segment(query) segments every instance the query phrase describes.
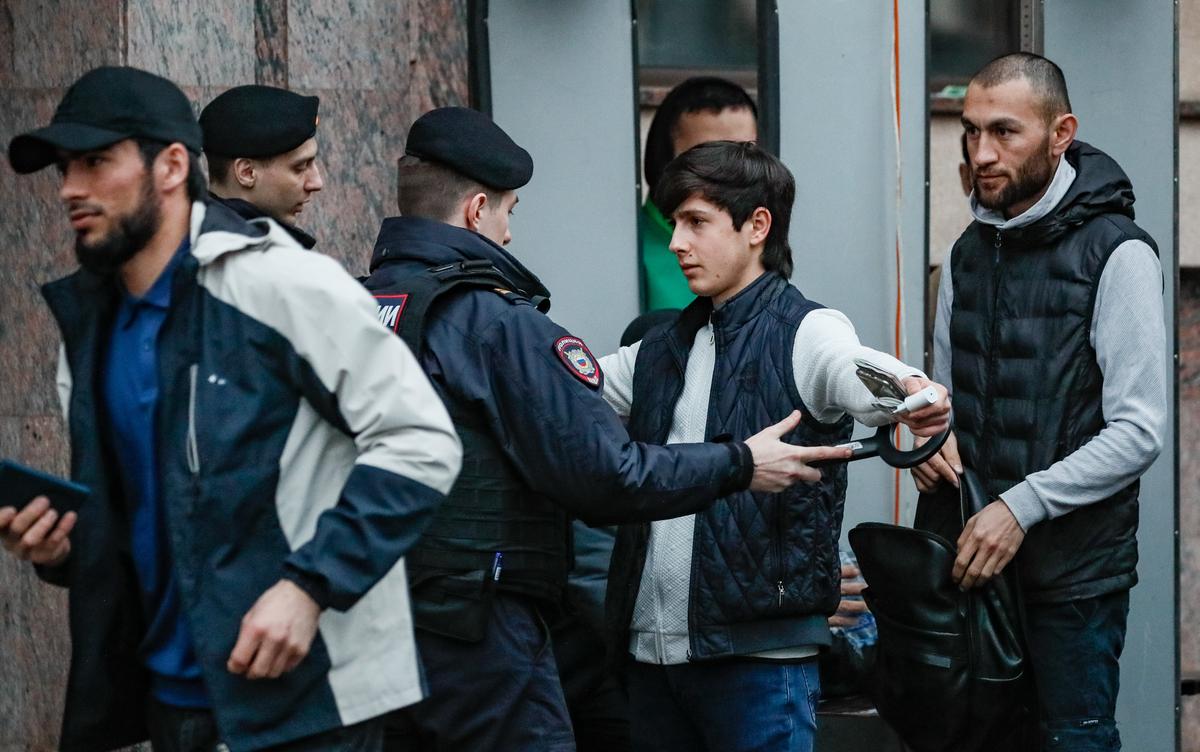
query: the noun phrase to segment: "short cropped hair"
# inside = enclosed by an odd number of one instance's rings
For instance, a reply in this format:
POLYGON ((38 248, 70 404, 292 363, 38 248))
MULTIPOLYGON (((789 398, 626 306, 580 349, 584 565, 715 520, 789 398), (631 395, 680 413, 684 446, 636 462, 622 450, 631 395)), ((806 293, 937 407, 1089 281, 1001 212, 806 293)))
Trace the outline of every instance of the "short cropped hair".
MULTIPOLYGON (((188 174, 186 186, 187 197, 192 201, 204 200, 207 193, 208 187, 204 172, 201 170, 199 157, 188 149, 188 174)), ((144 165, 148 170, 158 155, 170 145, 165 142, 144 138, 134 138, 144 165)))
POLYGON ((233 164, 236 158, 223 155, 219 155, 205 152, 205 156, 208 165, 210 180, 216 183, 224 183, 229 180, 233 164))
POLYGON ((665 167, 674 157, 673 136, 679 119, 685 114, 699 112, 719 113, 727 109, 748 109, 757 119, 757 110, 754 102, 743 88, 732 82, 718 77, 694 77, 683 82, 669 92, 658 107, 647 134, 644 161, 644 170, 647 184, 652 192, 657 184, 665 167))
POLYGON ((697 195, 729 213, 735 228, 740 229, 758 207, 765 207, 771 213, 772 223, 765 244, 762 261, 765 268, 787 278, 791 277, 793 270, 792 254, 788 239, 791 212, 795 196, 795 182, 791 173, 777 157, 750 142, 717 141, 699 145, 681 154, 666 166, 652 198, 665 216, 671 216, 682 203, 692 196, 697 195))
POLYGON ((988 63, 973 76, 969 83, 989 88, 1014 80, 1021 79, 1027 80, 1038 99, 1046 122, 1058 116, 1072 111, 1064 75, 1059 65, 1042 56, 1026 52, 1018 52, 999 57, 988 63))
POLYGON ((398 208, 401 216, 418 217, 443 222, 449 220, 465 198, 483 192, 489 203, 499 204, 504 192, 473 180, 442 164, 406 154, 398 163, 398 208))

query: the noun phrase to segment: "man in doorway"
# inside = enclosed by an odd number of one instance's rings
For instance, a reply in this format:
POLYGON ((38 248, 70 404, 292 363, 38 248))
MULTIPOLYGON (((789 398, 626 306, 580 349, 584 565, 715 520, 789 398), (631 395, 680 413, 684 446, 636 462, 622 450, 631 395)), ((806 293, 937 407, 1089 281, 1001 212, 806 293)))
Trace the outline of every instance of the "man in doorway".
POLYGON ((220 202, 246 219, 269 217, 280 223, 306 250, 315 247, 317 240, 297 226, 300 214, 324 185, 318 162, 317 130, 319 98, 265 85, 247 85, 233 88, 216 97, 202 110, 199 120, 204 135, 204 150, 209 168, 211 199, 220 202))
POLYGON ((748 488, 776 490, 819 477, 807 461, 849 455, 843 448, 790 446, 777 440, 796 423, 789 410, 762 424, 770 428, 726 441, 695 441, 670 447, 634 442, 601 396, 605 377, 585 344, 544 315, 550 292, 506 247, 511 240, 510 215, 533 170, 532 157, 484 114, 457 107, 436 109, 420 117, 410 129, 399 168, 399 216, 383 221, 366 284, 380 303, 380 317, 410 343, 448 407, 464 445, 464 470, 421 542, 409 557, 419 647, 430 685, 430 700, 402 713, 388 741, 396 750, 574 750, 575 744, 544 620, 559 608, 571 560, 570 517, 593 524, 671 517, 708 507, 720 497, 748 488))
MULTIPOLYGON (((736 492, 707 510, 650 524, 622 525, 613 554, 607 593, 607 611, 615 653, 630 656, 628 679, 634 749, 642 752, 811 750, 816 727, 815 706, 819 697, 818 650, 831 641, 828 621, 840 602, 841 567, 838 546, 846 488, 846 466, 824 468, 821 480, 774 493, 736 492)), ((913 393, 933 385, 920 371, 861 344, 847 317, 807 299, 790 282, 794 266, 787 236, 796 187, 792 175, 778 159, 751 143, 717 142, 701 143, 668 164, 652 198, 675 225, 670 247, 696 298, 672 323, 652 329, 640 342, 604 359, 606 400, 628 419, 631 438, 658 443, 699 441, 723 434, 742 437, 756 424, 796 409, 805 417, 788 436, 804 446, 848 442, 853 418, 872 426, 897 421, 897 415, 879 408, 858 378, 856 360, 867 360, 913 393)), ((933 436, 949 426, 949 405, 944 387, 936 386, 937 403, 898 417, 919 435, 933 436)))
POLYGON ((1121 745, 1114 719, 1130 589, 1136 582, 1139 478, 1160 453, 1166 428, 1165 334, 1162 298, 1163 277, 1153 239, 1133 221, 1134 194, 1129 179, 1110 156, 1075 138, 1078 127, 1061 68, 1041 56, 1020 52, 990 61, 969 82, 962 118, 971 164, 973 222, 954 245, 943 271, 935 329, 936 375, 950 384, 956 408, 956 432, 935 459, 913 471, 922 491, 957 481, 956 470, 965 465, 978 473, 994 500, 965 524, 953 573, 964 589, 985 583, 1015 560, 1026 605, 1028 657, 1036 687, 1043 745, 1045 749, 1118 750, 1121 745))
POLYGON ((641 252, 644 306, 647 311, 684 307, 695 298, 669 249, 672 229, 668 220, 653 202, 654 190, 667 164, 678 155, 701 143, 720 140, 754 142, 758 136, 756 106, 746 91, 733 82, 715 77, 704 76, 688 79, 671 90, 659 105, 646 136, 644 170, 648 194, 642 210, 641 235, 641 252))
POLYGON ((62 176, 59 194, 76 235, 77 272, 42 288, 63 338, 58 381, 72 449, 72 478, 92 490, 80 509, 59 514, 44 496, 0 508, 0 541, 13 556, 32 562, 45 580, 69 588, 72 652, 60 746, 66 750, 108 750, 150 739, 156 752, 211 752, 215 749, 368 752, 382 746, 382 715, 423 698, 402 557, 420 534, 458 472, 462 448, 444 409, 409 350, 378 322, 372 298, 332 259, 304 251, 273 222, 243 219, 220 204, 207 204, 199 160, 201 132, 185 94, 167 79, 129 67, 103 67, 87 73, 67 90, 49 126, 13 138, 7 155, 18 174, 56 165, 62 176))

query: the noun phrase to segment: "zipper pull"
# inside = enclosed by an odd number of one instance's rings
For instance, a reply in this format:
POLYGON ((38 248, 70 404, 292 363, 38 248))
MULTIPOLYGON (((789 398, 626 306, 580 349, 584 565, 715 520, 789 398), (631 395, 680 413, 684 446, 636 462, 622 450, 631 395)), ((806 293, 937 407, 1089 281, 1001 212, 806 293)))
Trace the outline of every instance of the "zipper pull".
POLYGON ((1001 248, 1002 244, 1002 234, 998 229, 995 234, 994 243, 994 247, 997 249, 1001 248))
POLYGON ((785 591, 782 581, 777 582, 778 594, 778 606, 782 608, 782 603, 785 591))

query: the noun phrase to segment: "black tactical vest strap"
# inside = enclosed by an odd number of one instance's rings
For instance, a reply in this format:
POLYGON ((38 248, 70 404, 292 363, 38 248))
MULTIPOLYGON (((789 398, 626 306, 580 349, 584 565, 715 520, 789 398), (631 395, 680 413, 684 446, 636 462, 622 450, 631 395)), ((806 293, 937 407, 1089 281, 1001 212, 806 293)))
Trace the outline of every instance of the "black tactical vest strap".
MULTIPOLYGON (((372 291, 379 305, 380 321, 396 332, 415 353, 420 351, 423 341, 426 316, 433 303, 442 296, 458 288, 471 287, 489 289, 506 296, 513 295, 511 282, 489 262, 484 260, 470 260, 434 267, 405 279, 401 286, 393 286, 384 291, 372 291)), ((536 307, 540 300, 530 300, 536 307)))

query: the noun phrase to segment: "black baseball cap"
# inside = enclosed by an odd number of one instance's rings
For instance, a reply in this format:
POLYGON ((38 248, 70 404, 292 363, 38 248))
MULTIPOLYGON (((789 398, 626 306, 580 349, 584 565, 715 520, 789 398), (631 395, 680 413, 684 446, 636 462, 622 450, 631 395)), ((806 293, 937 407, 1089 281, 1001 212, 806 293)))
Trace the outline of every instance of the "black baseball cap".
POLYGON ((284 89, 262 85, 244 85, 229 90, 216 97, 202 111, 199 118, 206 153, 228 157, 262 158, 287 153, 314 136, 318 121, 319 97, 305 96, 284 89))
POLYGON ((191 153, 200 154, 203 136, 188 99, 174 83, 157 75, 130 67, 100 67, 87 72, 68 89, 48 126, 14 137, 8 146, 8 158, 14 170, 22 174, 35 172, 55 162, 58 150, 81 152, 104 148, 125 139, 137 137, 168 143, 181 142, 191 153))
POLYGON ((416 120, 410 129, 405 148, 406 154, 444 164, 459 173, 494 189, 509 190, 520 188, 530 181, 533 171, 533 160, 527 151, 518 145, 497 125, 487 115, 472 109, 460 107, 443 107, 426 113, 416 120))

